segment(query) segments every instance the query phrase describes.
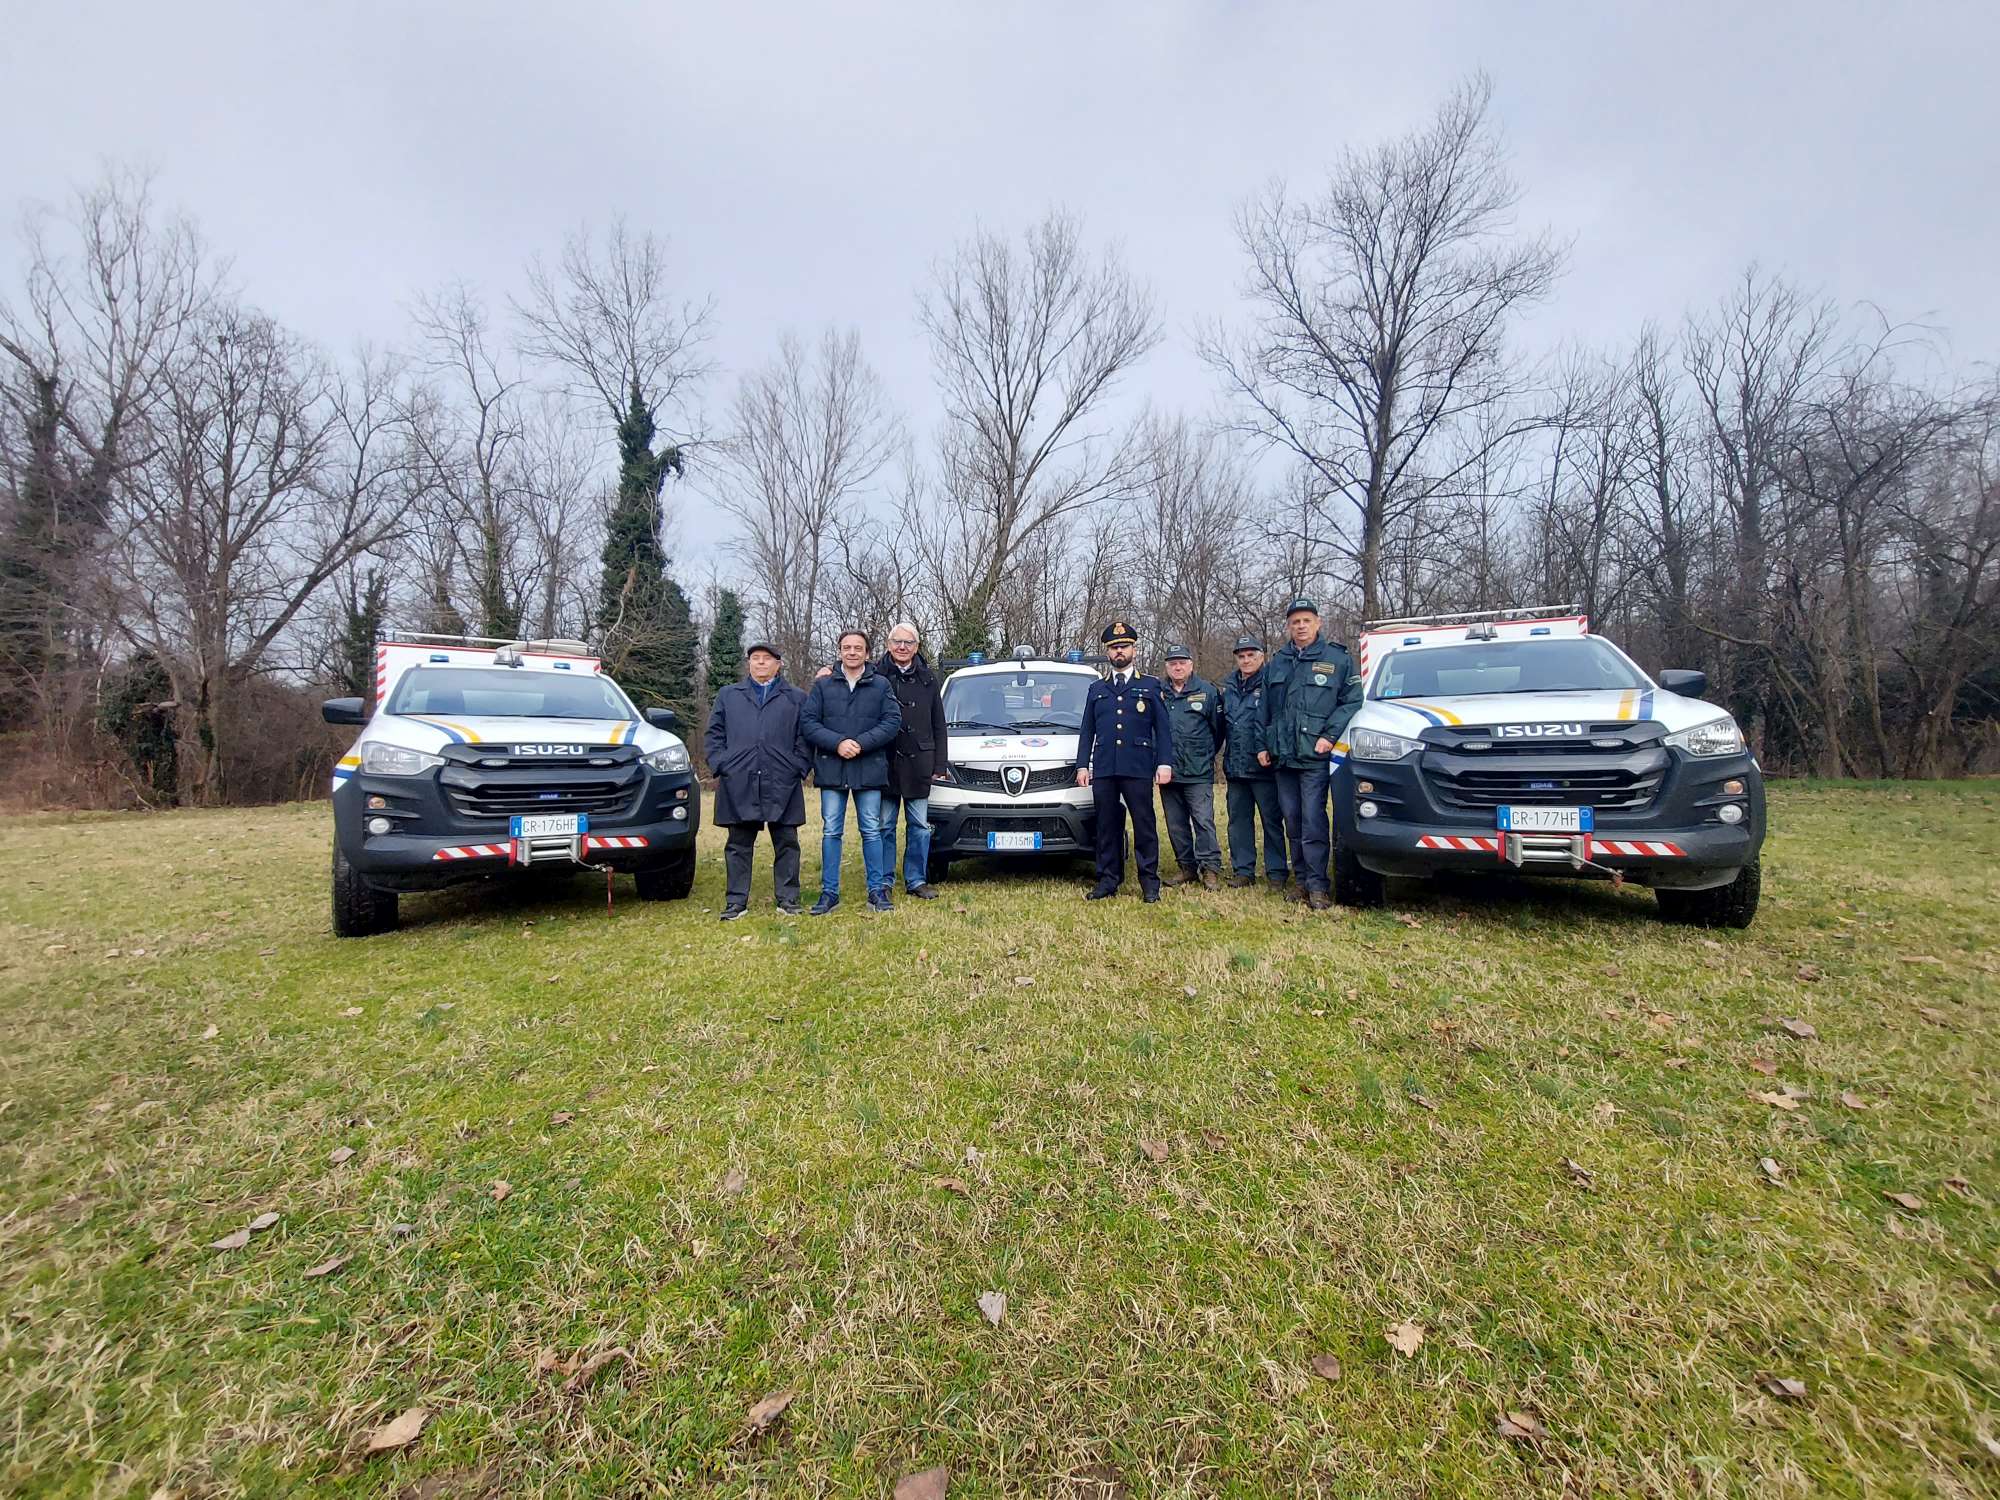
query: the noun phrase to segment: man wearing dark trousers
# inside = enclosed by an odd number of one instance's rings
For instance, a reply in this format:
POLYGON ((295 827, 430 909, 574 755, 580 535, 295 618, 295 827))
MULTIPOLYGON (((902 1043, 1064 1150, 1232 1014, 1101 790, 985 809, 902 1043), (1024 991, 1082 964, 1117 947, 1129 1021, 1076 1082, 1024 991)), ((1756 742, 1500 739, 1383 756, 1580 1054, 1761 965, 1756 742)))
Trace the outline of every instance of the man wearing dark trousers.
POLYGON ((800 730, 800 711, 807 695, 781 677, 782 660, 775 645, 758 640, 747 648, 747 678, 725 687, 717 694, 703 743, 709 771, 716 781, 714 823, 728 828, 725 852, 726 896, 720 919, 728 922, 747 914, 754 848, 759 828, 768 827, 774 851, 774 892, 777 909, 791 916, 800 914, 800 827, 806 820, 801 786, 812 762, 800 730))
POLYGON ((1264 840, 1264 866, 1271 888, 1282 892, 1289 879, 1283 817, 1273 769, 1259 762, 1258 753, 1264 748, 1262 731, 1265 655, 1262 640, 1246 634, 1234 646, 1235 672, 1220 685, 1225 740, 1223 753, 1232 873, 1227 884, 1240 889, 1256 884, 1256 822, 1261 818, 1264 840))
POLYGON ((1212 686, 1194 672, 1193 654, 1186 645, 1170 645, 1165 657, 1166 675, 1162 696, 1174 746, 1172 779, 1160 789, 1169 839, 1179 865, 1177 873, 1164 877, 1163 884, 1179 886, 1198 880, 1207 889, 1219 889, 1221 858, 1214 817, 1213 780, 1216 751, 1222 735, 1221 701, 1212 686))
POLYGON ((1133 841, 1142 893, 1147 903, 1159 901, 1158 840, 1153 788, 1169 783, 1173 771, 1173 741, 1157 678, 1135 673, 1137 634, 1129 624, 1120 619, 1106 628, 1101 637, 1112 668, 1110 676, 1090 685, 1082 712, 1076 764, 1077 784, 1094 792, 1097 881, 1086 899, 1097 900, 1114 895, 1122 882, 1125 855, 1124 822, 1128 810, 1133 824, 1133 841))
POLYGON ((1360 706, 1363 683, 1345 646, 1323 639, 1317 602, 1303 597, 1292 600, 1286 614, 1288 641, 1265 666, 1264 745, 1258 760, 1275 770, 1292 865, 1298 883, 1290 898, 1305 901, 1313 911, 1331 908, 1329 865, 1331 850, 1330 773, 1347 726, 1360 706))

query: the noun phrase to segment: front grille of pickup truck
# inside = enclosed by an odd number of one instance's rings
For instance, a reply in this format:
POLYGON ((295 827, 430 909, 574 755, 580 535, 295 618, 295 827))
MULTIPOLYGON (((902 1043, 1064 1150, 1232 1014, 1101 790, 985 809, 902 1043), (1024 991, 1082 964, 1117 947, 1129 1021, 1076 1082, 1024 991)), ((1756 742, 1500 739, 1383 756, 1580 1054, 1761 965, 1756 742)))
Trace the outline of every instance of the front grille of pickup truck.
MULTIPOLYGON (((1076 771, 1071 765, 1030 769, 1018 794, 1075 786, 1076 771)), ((1002 770, 953 765, 951 769, 956 784, 972 790, 1007 792, 1002 770)))
POLYGON ((578 781, 555 784, 495 780, 469 787, 451 786, 446 789, 452 811, 462 816, 480 819, 505 819, 515 815, 580 813, 603 817, 624 813, 632 804, 637 787, 626 781, 578 781))
POLYGON ((1487 811, 1502 805, 1589 806, 1605 810, 1641 811, 1653 801, 1664 778, 1664 768, 1636 772, 1621 768, 1545 770, 1494 769, 1458 769, 1449 772, 1427 765, 1424 775, 1441 805, 1458 809, 1487 811))

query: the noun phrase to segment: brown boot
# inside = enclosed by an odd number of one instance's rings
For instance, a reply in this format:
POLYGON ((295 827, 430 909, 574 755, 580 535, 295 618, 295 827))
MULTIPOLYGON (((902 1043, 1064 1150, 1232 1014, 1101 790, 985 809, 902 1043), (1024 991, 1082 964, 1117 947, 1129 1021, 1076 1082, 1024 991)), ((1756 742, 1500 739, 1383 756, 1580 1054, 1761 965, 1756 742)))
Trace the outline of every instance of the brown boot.
POLYGON ((1219 890, 1221 886, 1219 874, 1211 869, 1204 869, 1200 876, 1201 883, 1206 890, 1212 891, 1219 890))
POLYGON ((1325 911, 1331 909, 1333 903, 1328 892, 1314 891, 1308 895, 1307 902, 1310 911, 1325 911))
POLYGON ((1292 884, 1285 887, 1283 891, 1284 899, 1290 903, 1305 903, 1307 899, 1307 892, 1303 886, 1296 884, 1292 884))
POLYGON ((1231 889, 1241 889, 1254 887, 1256 883, 1255 876, 1233 875, 1225 882, 1231 889))
POLYGON ((1177 887, 1191 883, 1196 877, 1183 869, 1162 877, 1160 884, 1165 887, 1177 887))

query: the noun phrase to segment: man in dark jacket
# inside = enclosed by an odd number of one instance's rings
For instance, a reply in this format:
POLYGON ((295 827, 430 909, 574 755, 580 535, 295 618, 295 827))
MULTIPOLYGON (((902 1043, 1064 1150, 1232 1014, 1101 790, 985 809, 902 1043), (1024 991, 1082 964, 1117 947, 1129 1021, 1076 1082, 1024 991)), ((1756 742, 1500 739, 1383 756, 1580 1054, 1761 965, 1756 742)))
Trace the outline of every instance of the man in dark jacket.
POLYGON ((1221 737, 1221 703, 1213 687, 1195 673, 1192 652, 1184 645, 1170 645, 1165 657, 1166 682, 1162 692, 1163 707, 1172 732, 1173 755, 1171 780, 1160 789, 1169 837, 1180 868, 1161 882, 1165 885, 1183 885, 1198 879, 1206 889, 1219 889, 1221 860, 1214 819, 1213 784, 1216 750, 1221 737))
POLYGON ((1331 908, 1329 862, 1331 850, 1330 777, 1333 765, 1344 756, 1343 735, 1360 704, 1363 683, 1345 646, 1322 638, 1319 610, 1313 599, 1301 597, 1290 602, 1286 614, 1288 641, 1265 668, 1264 743, 1259 762, 1275 769, 1292 866, 1300 886, 1291 899, 1304 899, 1314 911, 1331 908))
POLYGON ((1262 640, 1247 635, 1238 639, 1234 649, 1236 671, 1221 684, 1228 835, 1232 872, 1227 884, 1238 889, 1255 885, 1256 855, 1256 822, 1262 817, 1265 871, 1272 888, 1282 891, 1289 878, 1283 820, 1274 771, 1261 763, 1265 655, 1262 640))
POLYGON ((726 893, 720 920, 729 921, 746 914, 750 891, 754 848, 759 827, 768 827, 774 851, 774 892, 777 909, 792 916, 800 913, 800 846, 798 828, 806 820, 801 786, 809 768, 808 750, 800 731, 800 713, 807 695, 781 677, 782 660, 774 644, 753 641, 746 654, 748 676, 717 693, 704 740, 705 756, 716 786, 713 822, 729 828, 725 851, 726 893))
POLYGON ((1134 852, 1144 901, 1151 903, 1161 898, 1153 788, 1172 779, 1173 733, 1163 709, 1159 679, 1135 672, 1137 632, 1122 619, 1108 626, 1101 637, 1112 669, 1106 678, 1092 683, 1086 693, 1079 730, 1076 769, 1077 785, 1093 790, 1097 879, 1086 900, 1099 900, 1115 895, 1122 881, 1125 853, 1124 825, 1127 811, 1132 821, 1134 852))
POLYGON ((862 630, 848 629, 839 638, 840 668, 815 681, 800 714, 801 731, 814 752, 814 775, 821 792, 822 844, 822 894, 811 910, 814 915, 825 915, 838 905, 842 843, 848 800, 852 797, 860 827, 870 910, 890 911, 891 872, 881 821, 883 789, 889 784, 889 748, 896 741, 901 725, 900 705, 886 678, 868 665, 869 638, 862 630))
POLYGON ((909 895, 927 900, 940 894, 928 881, 927 873, 931 834, 927 808, 933 773, 948 754, 948 740, 940 684, 919 650, 920 636, 914 624, 902 622, 890 628, 887 653, 876 666, 897 698, 902 722, 891 752, 889 782, 882 799, 882 817, 889 877, 894 880, 900 810, 907 836, 902 879, 909 895))

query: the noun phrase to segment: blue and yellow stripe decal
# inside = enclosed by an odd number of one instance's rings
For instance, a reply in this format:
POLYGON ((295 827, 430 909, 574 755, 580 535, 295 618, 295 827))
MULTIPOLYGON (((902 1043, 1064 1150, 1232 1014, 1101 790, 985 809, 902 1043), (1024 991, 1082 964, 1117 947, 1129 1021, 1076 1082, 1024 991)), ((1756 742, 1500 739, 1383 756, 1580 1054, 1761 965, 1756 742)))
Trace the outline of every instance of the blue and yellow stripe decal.
POLYGON ((633 737, 636 733, 637 721, 628 721, 614 731, 609 742, 614 745, 621 745, 631 743, 633 737))
POLYGON ((1349 753, 1349 742, 1344 739, 1336 742, 1329 758, 1329 769, 1336 769, 1343 764, 1349 753))
POLYGON ((1422 716, 1430 724, 1436 726, 1464 724, 1462 718, 1451 710, 1415 701, 1398 699, 1393 701, 1400 707, 1408 708, 1422 716))
POLYGON ((411 713, 402 716, 430 725, 443 731, 451 738, 451 742, 462 744, 468 743, 475 744, 481 743, 480 735, 464 726, 431 714, 411 713))
POLYGON ((339 759, 332 773, 332 790, 336 790, 357 771, 361 763, 361 756, 357 754, 349 754, 339 759))
POLYGON ((1651 719, 1656 690, 1648 688, 1643 690, 1629 689, 1624 691, 1619 702, 1617 717, 1620 721, 1629 721, 1651 719))

